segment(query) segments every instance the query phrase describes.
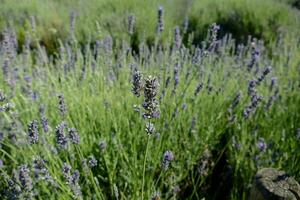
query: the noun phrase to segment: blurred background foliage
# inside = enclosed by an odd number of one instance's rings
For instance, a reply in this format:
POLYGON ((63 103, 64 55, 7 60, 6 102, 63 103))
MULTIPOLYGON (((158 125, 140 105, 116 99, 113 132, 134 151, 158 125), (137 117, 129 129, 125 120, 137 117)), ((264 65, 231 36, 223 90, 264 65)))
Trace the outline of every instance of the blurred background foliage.
MULTIPOLYGON (((36 20, 36 27, 40 42, 45 46, 48 52, 53 52, 57 50, 59 46, 59 39, 64 40, 68 35, 70 25, 66 22, 70 21, 70 13, 74 12, 76 19, 76 38, 81 45, 88 41, 92 42, 105 36, 110 35, 116 40, 128 39, 129 35, 127 31, 127 20, 129 15, 134 15, 136 20, 135 34, 131 37, 131 46, 136 47, 143 39, 149 44, 153 43, 156 31, 157 12, 158 6, 163 6, 164 10, 165 29, 170 30, 177 25, 182 28, 185 25, 183 19, 189 19, 189 25, 188 30, 185 36, 185 43, 189 38, 196 44, 203 40, 206 37, 208 26, 214 22, 221 25, 221 36, 229 32, 240 42, 246 41, 248 35, 264 39, 267 43, 275 38, 279 33, 299 33, 300 21, 299 0, 188 0, 154 0, 148 1, 130 0, 44 0, 0 0, 0 33, 8 26, 14 27, 19 39, 18 43, 22 44, 24 40, 26 31, 30 30, 30 17, 34 16, 36 20), (188 38, 188 34, 193 32, 193 37, 188 38)), ((173 34, 169 32, 164 32, 162 36, 163 41, 166 42, 168 35, 173 34)))

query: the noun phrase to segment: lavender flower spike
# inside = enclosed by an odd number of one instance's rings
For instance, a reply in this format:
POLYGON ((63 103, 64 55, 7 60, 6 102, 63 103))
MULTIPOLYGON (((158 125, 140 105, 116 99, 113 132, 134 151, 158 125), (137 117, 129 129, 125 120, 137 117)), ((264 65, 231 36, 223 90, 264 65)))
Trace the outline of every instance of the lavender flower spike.
POLYGON ((59 107, 59 111, 60 111, 62 116, 64 117, 66 115, 67 109, 65 102, 64 95, 63 94, 59 94, 58 96, 59 102, 58 101, 59 107))
POLYGON ((29 123, 28 128, 28 134, 30 143, 33 144, 37 143, 39 138, 38 128, 38 124, 37 120, 33 120, 33 121, 29 123))
POLYGON ((163 16, 164 10, 162 6, 160 6, 158 10, 158 20, 157 29, 157 33, 158 35, 161 34, 164 29, 164 25, 163 16))
POLYGON ((145 99, 142 105, 146 112, 142 115, 146 118, 149 119, 154 118, 158 118, 160 115, 159 107, 158 102, 156 97, 158 92, 158 89, 159 85, 156 77, 148 76, 145 80, 144 95, 145 99))
POLYGON ((32 182, 30 175, 30 171, 28 167, 26 166, 28 165, 21 165, 19 168, 19 179, 21 186, 24 190, 31 191, 33 187, 32 182))
POLYGON ((64 149, 64 147, 65 149, 68 141, 68 139, 65 135, 64 132, 64 130, 66 126, 65 122, 63 122, 57 126, 55 130, 56 136, 56 141, 59 147, 64 149))
POLYGON ((132 92, 133 94, 138 97, 140 96, 140 92, 141 92, 143 86, 142 85, 142 80, 141 82, 142 76, 138 70, 136 68, 132 76, 132 85, 133 83, 132 92))
POLYGON ((69 136, 70 141, 74 144, 79 144, 80 142, 80 137, 76 129, 75 128, 71 128, 67 131, 69 132, 68 138, 69 136))
POLYGON ((167 170, 170 164, 174 159, 174 156, 172 151, 169 150, 165 152, 163 156, 163 159, 161 164, 163 169, 167 170))

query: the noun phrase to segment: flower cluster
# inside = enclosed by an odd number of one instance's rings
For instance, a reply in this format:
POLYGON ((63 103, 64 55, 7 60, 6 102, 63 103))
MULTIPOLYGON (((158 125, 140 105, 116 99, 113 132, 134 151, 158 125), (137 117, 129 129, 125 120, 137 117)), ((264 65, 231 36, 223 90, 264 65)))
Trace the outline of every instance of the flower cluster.
POLYGON ((144 101, 142 105, 146 112, 143 114, 144 118, 148 119, 157 118, 160 116, 159 105, 157 100, 157 96, 159 84, 157 78, 152 76, 148 76, 145 80, 144 93, 144 101))
POLYGON ((161 34, 164 29, 164 25, 163 16, 164 10, 162 6, 161 5, 158 9, 158 19, 157 30, 157 34, 161 34))
POLYGON ((75 196, 76 197, 80 197, 82 195, 81 191, 81 187, 79 186, 79 182, 80 174, 78 170, 75 170, 73 174, 72 173, 72 167, 66 163, 64 163, 62 170, 62 172, 67 184, 68 185, 70 186, 75 196))
POLYGON ((64 149, 66 148, 68 140, 67 136, 66 138, 64 131, 65 133, 66 123, 64 122, 60 123, 62 124, 57 125, 56 129, 55 127, 56 138, 56 142, 59 147, 59 148, 64 149))
POLYGON ((164 170, 167 170, 168 169, 170 164, 174 159, 174 155, 172 151, 169 150, 165 152, 163 156, 163 161, 162 159, 161 165, 164 170))
POLYGON ((132 82, 133 86, 132 88, 132 92, 135 96, 139 97, 142 89, 143 87, 142 80, 142 76, 140 72, 135 68, 132 76, 132 82))
POLYGON ((28 135, 30 143, 33 144, 37 143, 39 139, 38 125, 38 121, 37 120, 33 120, 33 121, 29 123, 28 128, 28 135))

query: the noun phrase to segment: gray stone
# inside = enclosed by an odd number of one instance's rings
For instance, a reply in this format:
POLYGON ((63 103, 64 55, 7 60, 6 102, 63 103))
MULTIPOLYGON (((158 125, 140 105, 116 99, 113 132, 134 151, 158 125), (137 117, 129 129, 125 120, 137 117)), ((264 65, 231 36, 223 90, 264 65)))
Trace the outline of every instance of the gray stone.
POLYGON ((265 168, 258 171, 254 178, 253 184, 251 190, 250 196, 250 200, 300 200, 300 186, 298 182, 292 177, 287 174, 283 171, 280 171, 276 169, 272 168, 265 168))

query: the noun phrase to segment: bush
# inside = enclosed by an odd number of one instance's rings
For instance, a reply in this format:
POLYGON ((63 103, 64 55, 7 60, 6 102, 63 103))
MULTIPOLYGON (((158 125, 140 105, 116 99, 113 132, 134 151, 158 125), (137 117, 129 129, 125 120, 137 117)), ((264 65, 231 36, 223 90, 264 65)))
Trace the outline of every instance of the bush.
POLYGON ((193 27, 191 27, 191 31, 196 30, 200 41, 205 33, 206 28, 210 23, 216 22, 221 25, 221 30, 223 30, 223 35, 229 32, 233 34, 233 37, 241 41, 246 41, 248 34, 268 41, 274 39, 280 30, 295 30, 299 25, 299 13, 293 10, 285 4, 269 0, 264 1, 254 0, 249 1, 223 0, 207 0, 195 5, 190 13, 191 18, 193 21, 193 27))

